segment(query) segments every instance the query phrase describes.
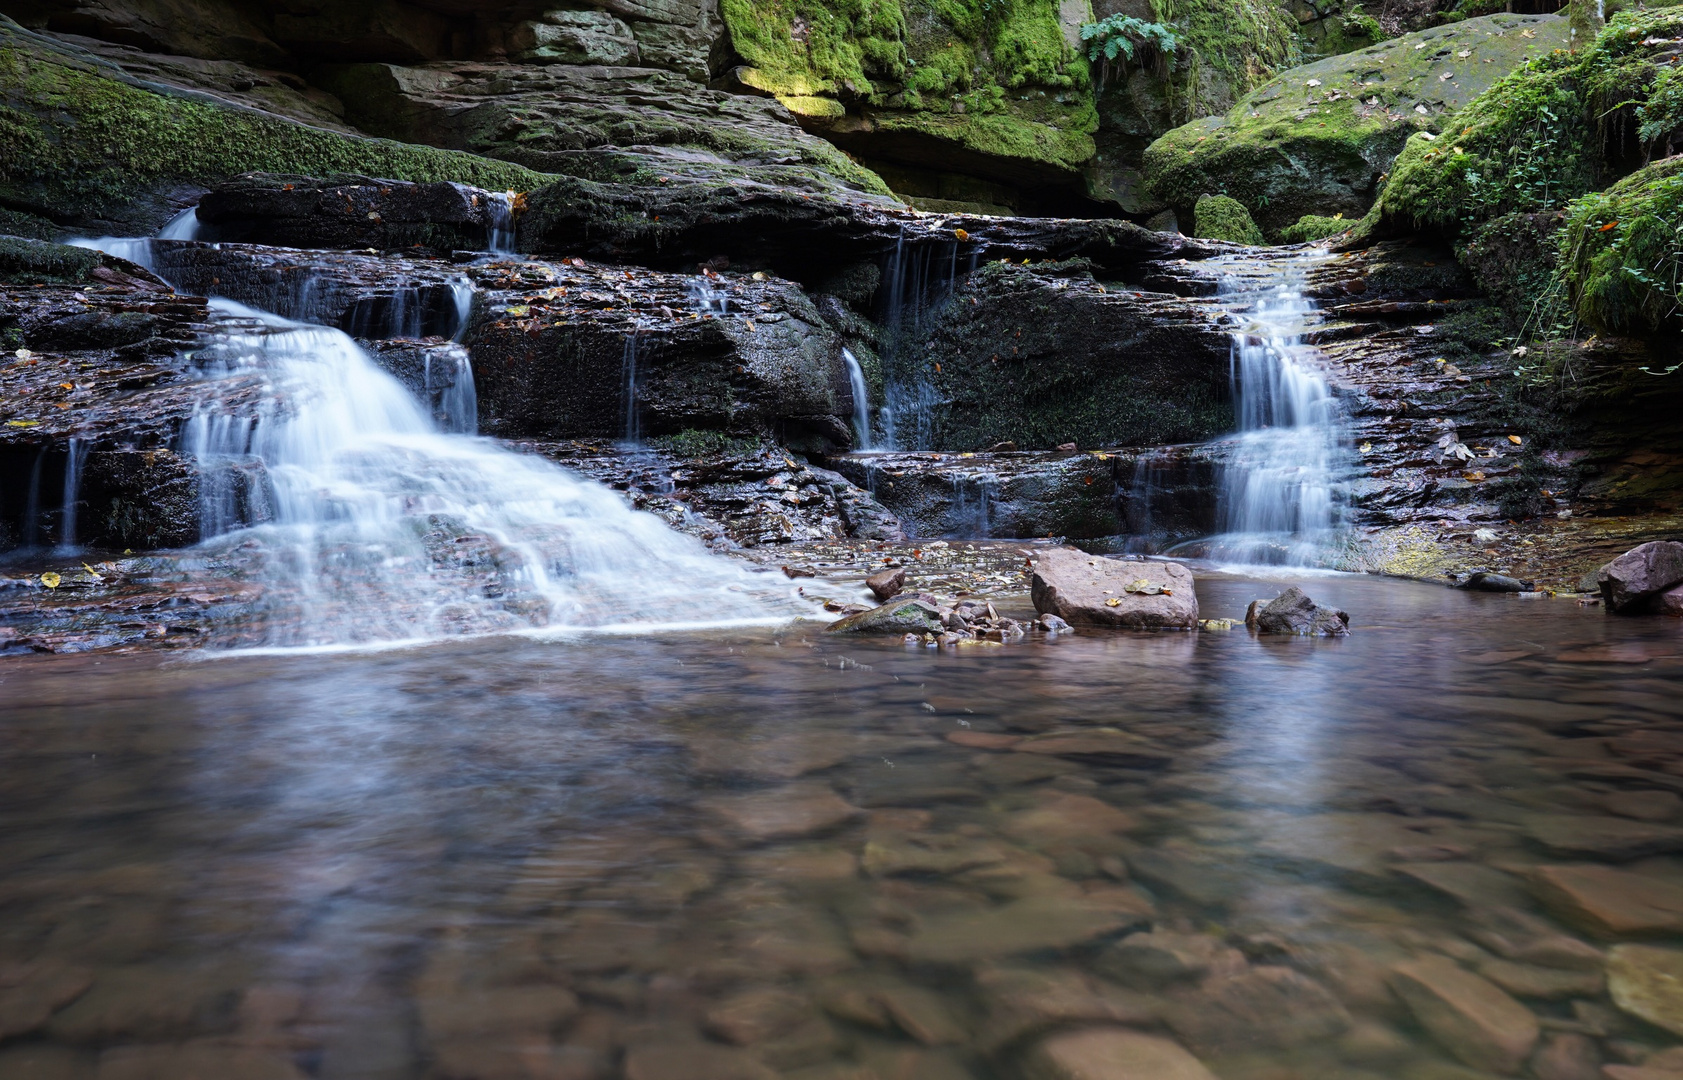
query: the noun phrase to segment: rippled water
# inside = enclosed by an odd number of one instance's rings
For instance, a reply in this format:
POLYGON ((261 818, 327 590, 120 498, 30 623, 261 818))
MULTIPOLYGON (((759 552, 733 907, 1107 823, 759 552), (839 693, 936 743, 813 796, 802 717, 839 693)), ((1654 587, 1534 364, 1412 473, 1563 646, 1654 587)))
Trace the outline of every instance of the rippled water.
MULTIPOLYGON (((171 661, 105 655, 0 666, 0 1077, 184 1076, 270 1077, 1007 1078, 1032 1075, 1037 1045, 1057 1031, 1098 1026, 1151 1032, 1188 1048, 1223 1078, 1460 1077, 1451 1049, 1386 987, 1396 964, 1449 964, 1520 990, 1505 1038, 1589 1070, 1663 1050, 1677 1038, 1615 1009, 1601 985, 1601 950, 1636 931, 1598 938, 1536 883, 1551 865, 1587 865, 1645 896, 1683 897, 1683 799, 1683 631, 1674 620, 1617 620, 1563 601, 1529 601, 1327 575, 1303 582, 1316 597, 1354 613, 1349 640, 1254 639, 1247 634, 1085 634, 1013 647, 940 652, 817 632, 539 642, 503 638, 376 654, 171 661)), ((1205 615, 1234 614, 1282 586, 1216 575, 1199 583, 1205 615)))

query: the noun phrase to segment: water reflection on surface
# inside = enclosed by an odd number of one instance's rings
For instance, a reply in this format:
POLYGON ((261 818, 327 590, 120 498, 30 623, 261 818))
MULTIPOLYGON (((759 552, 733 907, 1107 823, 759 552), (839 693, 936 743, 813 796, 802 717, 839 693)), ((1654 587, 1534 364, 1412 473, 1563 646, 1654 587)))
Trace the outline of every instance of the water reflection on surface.
MULTIPOLYGON (((1311 577, 1311 593, 1354 614, 1348 641, 1273 640, 1230 634, 1103 634, 948 652, 825 638, 814 628, 740 636, 543 642, 503 639, 379 654, 179 661, 87 657, 0 666, 0 1076, 831 1078, 1018 1078, 1093 1049, 1058 1033, 1097 1028, 1149 1033, 1187 1048, 1222 1077, 1449 1077, 1516 1071, 1556 1080, 1665 1052, 1679 1037, 1614 1005, 1604 986, 1606 949, 1639 938, 1663 947, 1683 929, 1683 632, 1673 620, 1611 620, 1597 610, 1364 579, 1311 577), (1471 972, 1476 1022, 1433 1021, 1429 999, 1454 972, 1471 972)), ((1231 614, 1281 586, 1219 576, 1199 583, 1205 615, 1231 614)), ((1616 972, 1667 959, 1614 951, 1616 972)))

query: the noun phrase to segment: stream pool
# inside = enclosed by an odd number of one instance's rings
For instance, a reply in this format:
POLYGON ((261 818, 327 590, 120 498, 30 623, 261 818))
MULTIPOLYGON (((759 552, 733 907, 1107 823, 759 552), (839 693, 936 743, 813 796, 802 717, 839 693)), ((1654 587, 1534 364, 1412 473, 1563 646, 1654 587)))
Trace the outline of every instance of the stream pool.
POLYGON ((1205 616, 1234 615, 1292 581, 1353 615, 1347 641, 1103 632, 947 651, 827 637, 815 626, 684 636, 478 639, 414 650, 183 659, 99 654, 0 664, 0 1078, 520 1078, 948 1080, 1041 1076, 1196 1078, 1184 1059, 1108 1072, 1070 1072, 1071 1031, 1114 1028, 1172 1040, 1225 1080, 1526 1075, 1594 1080, 1602 1064, 1670 1063, 1683 1003, 1639 1019, 1608 996, 1604 968, 1632 979, 1670 955, 1611 947, 1683 936, 1683 626, 1669 619, 1615 619, 1565 600, 1528 601, 1348 575, 1257 580, 1211 571, 1198 584, 1205 616))

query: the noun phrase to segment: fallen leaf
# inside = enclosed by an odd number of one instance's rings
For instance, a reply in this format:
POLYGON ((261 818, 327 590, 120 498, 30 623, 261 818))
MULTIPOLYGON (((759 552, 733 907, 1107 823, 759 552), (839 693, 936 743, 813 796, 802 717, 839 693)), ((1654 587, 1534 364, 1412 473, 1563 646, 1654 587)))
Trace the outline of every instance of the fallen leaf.
POLYGON ((1107 607, 1118 607, 1122 602, 1121 598, 1113 597, 1106 600, 1105 603, 1107 607))
POLYGON ((48 571, 40 575, 40 580, 43 585, 50 589, 55 589, 61 584, 61 576, 55 572, 48 571))
POLYGON ((15 357, 20 360, 27 360, 33 357, 34 354, 28 348, 20 348, 15 351, 15 357))
POLYGON ((1460 50, 1456 55, 1460 58, 1466 58, 1471 55, 1470 50, 1460 50))
POLYGON ((969 239, 969 235, 967 231, 961 228, 955 230, 955 236, 958 241, 966 241, 969 239))
POLYGON ((1607 232, 1617 227, 1619 223, 1616 220, 1599 227, 1598 232, 1607 232))
POLYGON ((1364 454, 1371 452, 1372 448, 1371 442, 1364 442, 1360 448, 1360 452, 1364 454))
POLYGON ((1510 435, 1507 437, 1509 442, 1515 445, 1522 445, 1523 441, 1521 437, 1516 435, 1510 435))
POLYGON ((1306 85, 1310 87, 1318 87, 1322 85, 1322 81, 1318 79, 1311 79, 1307 81, 1306 85))
POLYGON ((17 428, 22 428, 39 426, 40 421, 30 420, 11 420, 7 422, 7 426, 17 428))

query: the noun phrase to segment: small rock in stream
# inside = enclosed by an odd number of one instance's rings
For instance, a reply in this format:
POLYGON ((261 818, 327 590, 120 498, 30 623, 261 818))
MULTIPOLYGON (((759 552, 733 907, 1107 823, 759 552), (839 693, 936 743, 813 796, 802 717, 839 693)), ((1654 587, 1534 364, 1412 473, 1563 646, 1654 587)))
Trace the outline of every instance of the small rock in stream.
POLYGON ((1215 1080, 1215 1075, 1180 1045, 1162 1037, 1116 1028, 1099 1028, 1054 1035, 1038 1046, 1030 1058, 1028 1075, 1036 1080, 1215 1080))
POLYGON ((1541 1034, 1536 1016, 1495 984, 1462 968, 1445 956, 1427 956, 1396 965, 1392 970, 1391 984, 1420 1022, 1447 1051, 1470 1067, 1506 1074, 1515 1073, 1530 1056, 1541 1034))
POLYGON ((903 566, 882 571, 865 579, 866 587, 881 601, 886 602, 899 593, 903 588, 906 578, 906 571, 903 566))
POLYGON ((1683 1036, 1683 951, 1652 946, 1627 944, 1616 946, 1610 951, 1607 970, 1608 986, 1613 1001, 1621 1010, 1675 1034, 1683 1036))
POLYGON ((1343 636, 1348 634, 1349 615, 1343 611, 1319 605, 1298 587, 1293 586, 1271 601, 1253 601, 1246 613, 1245 624, 1261 634, 1286 634, 1306 636, 1343 636))
POLYGON ((939 633, 943 630, 939 609, 923 600, 913 598, 883 605, 877 608, 843 618, 828 627, 826 632, 840 634, 844 633, 877 634, 883 635, 939 633))
POLYGON ((1519 580, 1502 574, 1480 571, 1470 575, 1459 587, 1464 590, 1503 593, 1522 593, 1527 591, 1526 584, 1519 580))

